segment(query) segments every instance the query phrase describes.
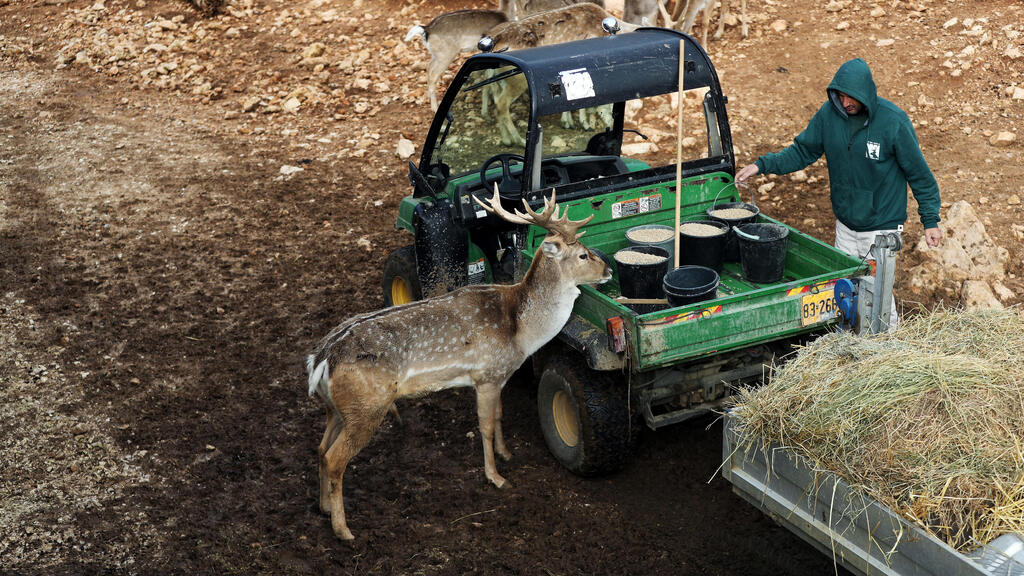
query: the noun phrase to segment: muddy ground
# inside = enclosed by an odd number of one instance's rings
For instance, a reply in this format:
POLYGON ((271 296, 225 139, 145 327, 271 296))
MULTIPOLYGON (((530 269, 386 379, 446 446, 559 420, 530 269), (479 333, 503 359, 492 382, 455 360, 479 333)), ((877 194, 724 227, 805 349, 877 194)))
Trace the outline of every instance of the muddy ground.
MULTIPOLYGON (((315 450, 323 427, 322 408, 306 395, 302 358, 326 331, 351 314, 381 308, 380 270, 388 252, 410 241, 393 227, 398 201, 410 190, 395 146, 401 136, 420 142, 431 118, 425 95, 422 44, 401 42, 409 26, 469 2, 235 0, 211 18, 176 0, 0 0, 0 459, 0 572, 8 574, 602 574, 832 574, 834 563, 736 497, 718 475, 721 426, 711 417, 646 435, 628 469, 607 478, 583 480, 558 467, 543 445, 529 373, 519 376, 504 392, 506 432, 514 459, 499 466, 513 488, 499 491, 484 481, 473 396, 460 390, 400 403, 405 425, 388 420, 346 474, 346 502, 355 543, 338 542, 316 504, 315 450)), ((871 63, 882 93, 910 112, 947 204, 971 201, 997 244, 1009 250, 1007 286, 1021 294, 1021 247, 1013 227, 1021 218, 1022 143, 993 147, 991 136, 1020 128, 1024 102, 1011 97, 1024 83, 1024 7, 1012 0, 860 3, 750 0, 751 37, 731 26, 708 46, 728 96, 738 158, 743 162, 784 145, 807 123, 837 65, 857 55, 871 63)), ((818 162, 802 182, 783 177, 757 197, 763 211, 831 242, 832 234, 824 165, 818 162)), ((900 285, 904 302, 956 304, 954 292, 916 294, 900 285)), ((921 234, 913 200, 906 239, 912 248, 921 234)), ((904 253, 904 269, 916 261, 913 248, 904 253)))

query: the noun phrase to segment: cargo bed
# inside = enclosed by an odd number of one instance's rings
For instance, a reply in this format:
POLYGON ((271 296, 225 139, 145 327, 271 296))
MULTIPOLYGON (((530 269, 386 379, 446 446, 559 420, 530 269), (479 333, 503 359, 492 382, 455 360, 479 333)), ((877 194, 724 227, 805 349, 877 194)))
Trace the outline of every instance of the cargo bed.
POLYGON ((780 524, 834 559, 836 563, 858 575, 925 576, 978 576, 987 575, 1024 576, 1024 564, 1010 556, 1024 559, 1024 553, 1016 549, 1022 544, 1018 535, 1003 536, 1011 545, 1002 550, 1000 544, 979 548, 966 556, 907 521, 876 501, 854 491, 838 477, 824 473, 816 473, 792 450, 773 446, 769 456, 755 445, 747 450, 747 443, 736 434, 737 416, 729 412, 724 420, 722 474, 733 486, 734 491, 780 524))
MULTIPOLYGON (((723 267, 717 299, 640 314, 616 299, 620 296, 617 270, 613 281, 597 287, 581 287, 583 294, 576 303, 573 315, 604 331, 606 319, 617 316, 623 319, 629 339, 629 355, 635 371, 645 371, 672 365, 708 355, 739 349, 825 328, 836 322, 834 315, 812 316, 801 313, 805 303, 830 298, 835 280, 864 274, 865 264, 806 234, 787 226, 789 230, 784 276, 779 282, 760 284, 744 280, 740 262, 726 262, 723 267)), ((630 227, 649 224, 672 225, 675 211, 674 181, 634 190, 564 202, 572 219, 594 214, 595 218, 587 227, 583 242, 609 256, 629 245, 624 233, 630 227), (617 206, 646 201, 650 208, 644 213, 627 217, 616 217, 617 206)), ((682 221, 706 218, 706 210, 717 203, 740 201, 728 174, 716 174, 684 182, 680 213, 682 221)), ((543 230, 532 230, 524 255, 532 254, 543 239, 543 230)), ((782 224, 768 215, 760 214, 757 221, 782 224)))

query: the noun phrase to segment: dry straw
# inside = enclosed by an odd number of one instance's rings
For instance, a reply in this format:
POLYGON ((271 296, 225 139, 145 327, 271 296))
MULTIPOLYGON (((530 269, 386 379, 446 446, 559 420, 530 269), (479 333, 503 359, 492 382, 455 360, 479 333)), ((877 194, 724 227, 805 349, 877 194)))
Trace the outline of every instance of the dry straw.
POLYGON ((770 384, 743 392, 736 410, 741 419, 739 433, 749 441, 791 447, 819 470, 835 473, 848 483, 963 552, 1007 532, 1024 533, 1024 319, 1017 310, 969 311, 938 310, 906 320, 895 331, 868 339, 847 333, 830 334, 816 340, 775 372, 770 384))

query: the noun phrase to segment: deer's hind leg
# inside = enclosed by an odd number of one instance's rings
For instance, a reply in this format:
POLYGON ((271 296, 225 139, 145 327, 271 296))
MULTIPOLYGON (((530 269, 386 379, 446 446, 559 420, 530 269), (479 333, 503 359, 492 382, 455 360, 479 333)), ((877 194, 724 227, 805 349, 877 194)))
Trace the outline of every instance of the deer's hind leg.
POLYGON ((329 487, 329 503, 333 530, 338 539, 351 540, 355 538, 347 526, 343 500, 343 475, 351 459, 365 447, 383 420, 395 398, 396 388, 378 385, 381 380, 359 370, 347 369, 339 369, 338 373, 342 375, 338 382, 332 377, 332 395, 344 421, 340 431, 325 453, 326 474, 329 487))
POLYGON ((318 449, 319 502, 321 512, 327 514, 331 513, 330 487, 327 473, 326 458, 326 454, 337 438, 341 431, 343 424, 338 418, 334 410, 329 407, 327 409, 327 425, 321 442, 318 449))
POLYGON ((347 526, 343 500, 343 476, 349 462, 369 441, 386 414, 389 402, 374 410, 366 411, 360 410, 357 414, 344 413, 345 423, 335 442, 329 448, 325 456, 326 469, 329 485, 329 495, 332 529, 337 537, 344 540, 351 540, 355 538, 347 526))

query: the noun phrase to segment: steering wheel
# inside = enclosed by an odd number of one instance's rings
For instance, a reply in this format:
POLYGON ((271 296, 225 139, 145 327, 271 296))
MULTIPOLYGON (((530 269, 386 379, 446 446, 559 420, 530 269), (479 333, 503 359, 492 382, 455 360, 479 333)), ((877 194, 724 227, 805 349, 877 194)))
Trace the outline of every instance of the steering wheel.
POLYGON ((501 162, 502 172, 498 183, 499 197, 505 197, 518 198, 522 190, 521 182, 512 177, 510 170, 510 165, 513 160, 517 161, 521 164, 525 164, 525 158, 521 155, 509 153, 501 153, 491 157, 485 161, 480 170, 480 180, 484 189, 489 193, 486 173, 489 167, 497 162, 501 162))

